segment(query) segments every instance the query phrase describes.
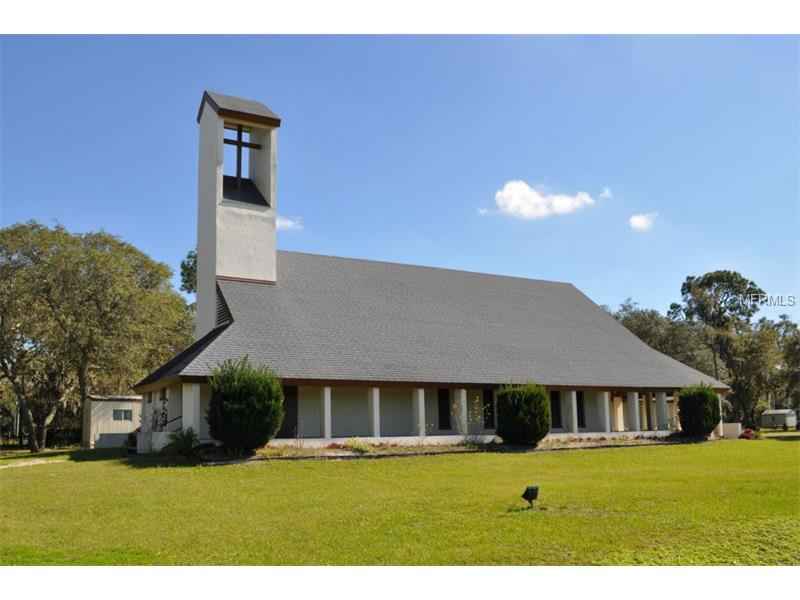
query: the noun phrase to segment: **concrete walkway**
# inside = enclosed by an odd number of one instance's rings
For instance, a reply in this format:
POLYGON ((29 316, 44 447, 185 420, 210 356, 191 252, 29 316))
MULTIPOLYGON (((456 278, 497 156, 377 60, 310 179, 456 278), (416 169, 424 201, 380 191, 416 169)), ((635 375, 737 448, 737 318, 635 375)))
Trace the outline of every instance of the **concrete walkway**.
POLYGON ((50 460, 46 459, 36 459, 32 460, 22 460, 19 462, 14 463, 0 466, 0 469, 12 468, 30 466, 34 465, 45 464, 60 463, 67 462, 66 459, 54 459, 50 460))

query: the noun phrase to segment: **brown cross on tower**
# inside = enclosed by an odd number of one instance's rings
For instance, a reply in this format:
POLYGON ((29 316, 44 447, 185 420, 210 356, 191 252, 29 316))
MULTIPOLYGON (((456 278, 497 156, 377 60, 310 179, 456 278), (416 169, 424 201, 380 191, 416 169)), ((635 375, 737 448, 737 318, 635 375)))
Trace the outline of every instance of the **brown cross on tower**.
MULTIPOLYGON (((224 143, 236 146, 236 178, 237 190, 241 190, 241 176, 242 154, 242 149, 243 147, 260 150, 262 145, 243 141, 243 126, 240 124, 236 126, 237 138, 235 139, 224 138, 224 143)), ((233 130, 233 127, 226 127, 226 129, 233 130)))

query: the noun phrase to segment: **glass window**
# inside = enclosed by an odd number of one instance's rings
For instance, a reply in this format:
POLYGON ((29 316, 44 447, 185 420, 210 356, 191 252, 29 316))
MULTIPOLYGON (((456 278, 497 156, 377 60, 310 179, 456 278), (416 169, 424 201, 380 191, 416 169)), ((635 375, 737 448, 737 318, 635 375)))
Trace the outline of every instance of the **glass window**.
POLYGON ((447 430, 451 429, 450 408, 450 396, 449 389, 445 388, 440 388, 438 391, 438 414, 439 430, 447 430))
POLYGON ((494 394, 492 389, 483 389, 483 425, 485 429, 493 429, 495 426, 494 403, 494 394))
POLYGON ((114 409, 112 415, 113 421, 133 421, 132 414, 132 410, 114 409))
POLYGON ((584 391, 577 391, 576 396, 578 427, 581 428, 585 428, 586 426, 585 416, 584 395, 584 391))
POLYGON ((552 421, 552 428, 562 428, 561 409, 560 392, 556 390, 550 392, 551 417, 552 421))

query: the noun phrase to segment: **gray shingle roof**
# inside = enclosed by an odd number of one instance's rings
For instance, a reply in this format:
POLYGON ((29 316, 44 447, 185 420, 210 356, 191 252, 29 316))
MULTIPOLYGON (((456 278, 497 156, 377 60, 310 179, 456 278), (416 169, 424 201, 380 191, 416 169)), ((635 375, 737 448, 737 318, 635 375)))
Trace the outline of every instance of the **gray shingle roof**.
POLYGON ((222 281, 217 282, 235 320, 180 364, 180 376, 205 376, 222 360, 248 355, 251 361, 267 364, 287 379, 484 384, 536 381, 542 384, 618 388, 676 388, 703 381, 721 389, 727 386, 650 348, 571 284, 289 252, 277 252, 277 285, 222 281))
POLYGON ((151 384, 168 378, 180 376, 187 368, 224 330, 229 325, 225 324, 212 330, 177 355, 173 357, 134 386, 134 389, 143 386, 151 384))

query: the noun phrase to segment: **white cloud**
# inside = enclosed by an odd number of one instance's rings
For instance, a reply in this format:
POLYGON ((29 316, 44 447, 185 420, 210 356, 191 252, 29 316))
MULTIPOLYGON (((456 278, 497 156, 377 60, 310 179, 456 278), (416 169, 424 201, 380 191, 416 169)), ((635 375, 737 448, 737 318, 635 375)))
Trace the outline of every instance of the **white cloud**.
POLYGON ((599 198, 604 199, 609 199, 613 197, 613 196, 612 192, 609 187, 605 186, 602 190, 599 195, 599 198))
POLYGON ((489 208, 481 207, 477 209, 477 213, 481 216, 485 216, 489 214, 490 212, 489 208))
POLYGON ((277 230, 303 230, 302 220, 298 217, 294 218, 289 218, 278 216, 276 222, 277 230))
POLYGON ((658 215, 655 211, 650 213, 636 214, 631 216, 628 221, 631 228, 638 231, 649 231, 652 227, 658 215))
POLYGON ((496 204, 502 213, 522 219, 538 219, 545 218, 553 214, 567 214, 578 210, 587 205, 594 205, 594 200, 588 193, 579 192, 573 196, 565 194, 552 194, 537 190, 521 180, 512 180, 507 182, 495 195, 496 204))

